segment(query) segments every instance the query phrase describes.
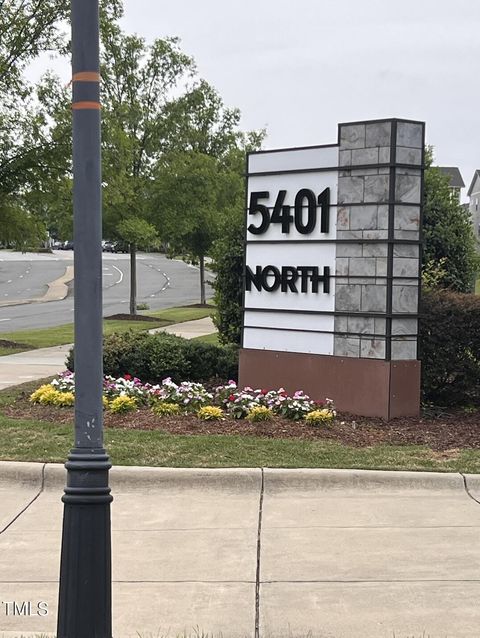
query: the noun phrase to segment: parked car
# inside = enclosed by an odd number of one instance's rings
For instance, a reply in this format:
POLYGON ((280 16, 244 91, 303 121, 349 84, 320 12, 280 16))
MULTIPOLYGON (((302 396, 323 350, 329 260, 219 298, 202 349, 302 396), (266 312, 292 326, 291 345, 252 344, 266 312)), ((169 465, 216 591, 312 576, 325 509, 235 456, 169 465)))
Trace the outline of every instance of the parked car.
POLYGON ((68 240, 64 242, 63 246, 63 250, 74 250, 74 245, 73 241, 69 240, 68 240))

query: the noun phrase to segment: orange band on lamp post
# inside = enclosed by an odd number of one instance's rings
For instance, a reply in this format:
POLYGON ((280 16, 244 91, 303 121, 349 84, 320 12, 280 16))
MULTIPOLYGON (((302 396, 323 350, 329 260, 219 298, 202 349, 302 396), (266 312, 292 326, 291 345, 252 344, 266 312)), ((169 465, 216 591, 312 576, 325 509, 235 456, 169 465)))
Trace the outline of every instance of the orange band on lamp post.
POLYGON ((72 109, 75 110, 99 110, 101 109, 101 105, 99 102, 89 101, 81 101, 72 104, 72 109))
POLYGON ((86 71, 84 72, 79 72, 73 75, 72 82, 100 82, 101 80, 100 74, 97 72, 92 72, 86 71))

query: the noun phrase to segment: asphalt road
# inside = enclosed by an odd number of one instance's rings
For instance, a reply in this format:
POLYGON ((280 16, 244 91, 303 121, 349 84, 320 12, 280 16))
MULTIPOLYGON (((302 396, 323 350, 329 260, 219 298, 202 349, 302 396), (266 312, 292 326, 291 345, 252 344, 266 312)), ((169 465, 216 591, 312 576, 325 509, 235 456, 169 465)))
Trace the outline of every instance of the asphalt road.
MULTIPOLYGON (((73 293, 63 300, 19 305, 2 305, 6 303, 41 297, 47 291, 49 283, 62 276, 69 265, 73 265, 73 251, 56 251, 51 255, 14 253, 0 250, 0 333, 32 328, 38 328, 59 325, 73 321, 73 293)), ((160 253, 139 253, 137 257, 137 303, 147 303, 152 310, 175 306, 186 305, 199 302, 199 269, 178 260, 170 260, 160 253)), ((128 312, 129 300, 130 255, 103 253, 103 312, 104 316, 128 312)), ((212 277, 211 273, 207 275, 207 279, 212 277)))

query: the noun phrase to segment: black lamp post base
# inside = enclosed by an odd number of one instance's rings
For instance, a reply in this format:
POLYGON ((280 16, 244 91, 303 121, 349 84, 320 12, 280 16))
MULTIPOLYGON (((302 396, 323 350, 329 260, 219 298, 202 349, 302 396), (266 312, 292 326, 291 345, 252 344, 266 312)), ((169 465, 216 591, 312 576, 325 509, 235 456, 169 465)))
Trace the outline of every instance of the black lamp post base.
POLYGON ((108 484, 108 474, 111 464, 104 450, 83 450, 73 449, 67 463, 67 486, 63 497, 64 507, 57 638, 112 638, 111 617, 111 548, 110 505, 112 498, 108 484))

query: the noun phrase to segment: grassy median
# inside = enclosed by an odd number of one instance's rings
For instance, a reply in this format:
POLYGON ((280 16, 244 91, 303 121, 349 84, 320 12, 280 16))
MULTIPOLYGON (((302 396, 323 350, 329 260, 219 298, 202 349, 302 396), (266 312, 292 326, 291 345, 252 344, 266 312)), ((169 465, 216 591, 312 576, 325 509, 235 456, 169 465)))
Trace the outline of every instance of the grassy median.
MULTIPOLYGON (((207 317, 212 314, 212 307, 208 306, 204 308, 192 307, 181 307, 143 313, 145 316, 152 317, 156 321, 105 319, 103 323, 105 336, 115 332, 138 331, 143 331, 207 317)), ((28 350, 72 343, 74 339, 74 330, 73 323, 59 326, 39 329, 33 329, 4 333, 0 333, 0 340, 11 343, 12 347, 0 346, 0 356, 28 350), (22 344, 17 348, 15 344, 22 344)))

